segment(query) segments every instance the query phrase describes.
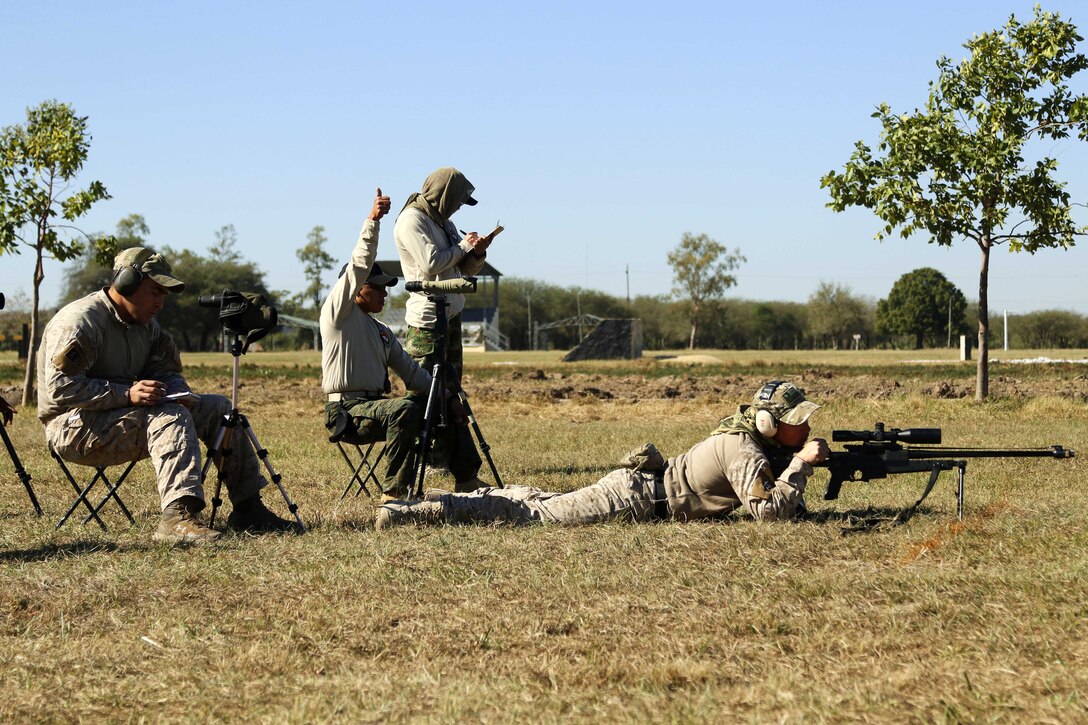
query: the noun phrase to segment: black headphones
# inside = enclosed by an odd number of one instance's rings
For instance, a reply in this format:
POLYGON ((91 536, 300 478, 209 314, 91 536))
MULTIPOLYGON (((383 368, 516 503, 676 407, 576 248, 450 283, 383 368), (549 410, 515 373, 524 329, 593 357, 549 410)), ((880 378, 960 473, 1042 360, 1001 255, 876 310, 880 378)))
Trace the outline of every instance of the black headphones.
POLYGON ((115 270, 112 281, 112 287, 121 295, 126 298, 130 297, 137 290, 145 275, 136 265, 128 265, 115 270))
POLYGON ((134 294, 146 275, 141 268, 156 255, 150 252, 141 258, 137 257, 134 262, 114 270, 111 285, 115 291, 126 298, 134 294))

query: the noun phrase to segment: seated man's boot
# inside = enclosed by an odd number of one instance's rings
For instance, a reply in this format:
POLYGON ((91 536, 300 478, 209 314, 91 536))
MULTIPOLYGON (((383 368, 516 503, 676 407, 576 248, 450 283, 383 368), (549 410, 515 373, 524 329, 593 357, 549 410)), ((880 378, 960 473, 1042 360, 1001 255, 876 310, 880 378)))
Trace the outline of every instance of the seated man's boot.
POLYGON ((420 525, 439 526, 445 522, 444 509, 443 505, 438 502, 421 501, 412 503, 397 501, 393 501, 383 504, 379 509, 374 527, 379 531, 393 526, 413 524, 420 525))
POLYGON ((288 532, 299 532, 297 522, 281 518, 268 509, 264 504, 258 494, 235 504, 227 520, 227 527, 233 530, 255 533, 288 532))
POLYGON ((482 480, 477 476, 475 476, 471 479, 455 483, 455 493, 469 493, 475 491, 480 488, 485 488, 491 485, 482 480))
POLYGON ((153 540, 178 543, 198 543, 215 541, 220 538, 221 533, 204 525, 194 513, 203 507, 203 502, 193 496, 187 496, 173 501, 163 510, 161 520, 153 536, 153 540))

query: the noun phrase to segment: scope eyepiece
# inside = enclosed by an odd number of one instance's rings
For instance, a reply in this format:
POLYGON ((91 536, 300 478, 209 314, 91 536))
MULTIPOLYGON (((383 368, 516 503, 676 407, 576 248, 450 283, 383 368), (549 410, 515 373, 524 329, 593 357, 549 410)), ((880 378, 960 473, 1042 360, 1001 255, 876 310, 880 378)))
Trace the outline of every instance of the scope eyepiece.
POLYGON ((0 293, 0 310, 4 309, 5 305, 5 298, 3 293, 0 293))

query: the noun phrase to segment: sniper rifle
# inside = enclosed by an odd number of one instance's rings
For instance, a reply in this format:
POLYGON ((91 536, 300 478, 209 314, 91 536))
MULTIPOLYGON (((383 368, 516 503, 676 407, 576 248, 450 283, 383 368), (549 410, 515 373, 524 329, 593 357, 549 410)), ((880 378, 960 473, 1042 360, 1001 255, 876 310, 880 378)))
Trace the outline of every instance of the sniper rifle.
MULTIPOLYGON (((826 501, 838 498, 842 484, 848 481, 869 481, 907 473, 930 472, 930 479, 920 499, 908 510, 896 518, 903 523, 929 494, 942 471, 958 469, 957 498, 957 516, 963 519, 964 486, 966 465, 969 458, 1045 458, 1066 459, 1075 457, 1075 452, 1060 445, 1038 448, 1001 449, 979 448, 953 448, 935 447, 941 443, 942 431, 938 428, 886 429, 883 423, 876 422, 872 431, 835 430, 831 435, 834 442, 846 442, 845 451, 831 451, 828 460, 815 465, 829 469, 830 478, 824 497, 826 501)), ((783 449, 767 453, 776 477, 788 466, 796 450, 783 449)))

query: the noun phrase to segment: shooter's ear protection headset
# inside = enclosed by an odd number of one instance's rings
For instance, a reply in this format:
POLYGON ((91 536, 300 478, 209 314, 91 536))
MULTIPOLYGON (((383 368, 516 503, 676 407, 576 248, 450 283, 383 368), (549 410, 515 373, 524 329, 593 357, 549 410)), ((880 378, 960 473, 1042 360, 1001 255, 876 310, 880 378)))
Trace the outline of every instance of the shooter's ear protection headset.
MULTIPOLYGON (((756 411, 755 416, 755 425, 760 434, 768 438, 772 437, 777 433, 778 427, 778 420, 770 410, 761 409, 756 411)), ((764 385, 757 395, 757 399, 762 402, 769 403, 778 387, 783 384, 783 381, 771 381, 764 385)))
POLYGON ((123 297, 127 298, 135 293, 145 276, 142 266, 155 255, 149 250, 145 250, 130 263, 114 270, 111 286, 123 297))

